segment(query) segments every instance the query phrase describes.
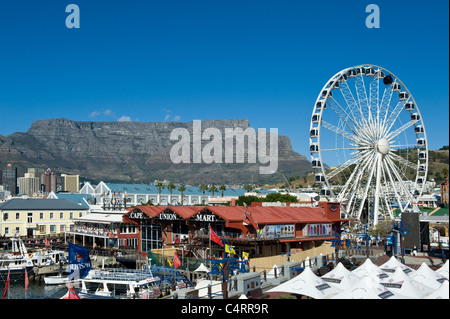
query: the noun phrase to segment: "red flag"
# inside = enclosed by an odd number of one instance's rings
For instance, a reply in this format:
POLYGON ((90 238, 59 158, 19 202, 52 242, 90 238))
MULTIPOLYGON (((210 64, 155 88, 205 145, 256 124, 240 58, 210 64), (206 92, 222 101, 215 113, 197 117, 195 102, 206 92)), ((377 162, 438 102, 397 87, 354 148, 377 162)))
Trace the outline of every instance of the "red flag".
POLYGON ((181 266, 181 261, 179 257, 175 251, 174 255, 173 264, 175 268, 177 268, 181 266))
POLYGON ((213 230, 211 226, 209 226, 210 228, 210 239, 221 246, 222 247, 224 246, 222 241, 213 230))
POLYGON ((25 291, 29 290, 28 289, 29 281, 27 271, 27 269, 25 269, 25 291))
POLYGON ((10 278, 10 271, 8 268, 8 274, 5 286, 5 290, 3 295, 3 299, 6 299, 6 294, 7 296, 8 289, 10 278))
POLYGON ((50 247, 50 245, 47 238, 45 240, 45 245, 48 247, 50 247))
POLYGON ((69 281, 68 284, 68 292, 60 299, 80 299, 80 298, 70 283, 69 281))

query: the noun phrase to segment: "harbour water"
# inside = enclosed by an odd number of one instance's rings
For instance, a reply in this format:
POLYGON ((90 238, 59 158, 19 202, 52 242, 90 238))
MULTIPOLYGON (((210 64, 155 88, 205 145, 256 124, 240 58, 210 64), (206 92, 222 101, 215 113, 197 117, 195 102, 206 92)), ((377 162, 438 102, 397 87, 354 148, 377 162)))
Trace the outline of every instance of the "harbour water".
MULTIPOLYGON (((67 291, 67 287, 63 285, 46 285, 43 281, 30 279, 29 282, 28 289, 25 293, 25 285, 24 276, 14 275, 16 276, 11 276, 9 285, 8 294, 5 299, 58 299, 64 295, 67 291)), ((0 275, 0 292, 2 297, 5 290, 5 284, 7 279, 7 275, 0 275)))

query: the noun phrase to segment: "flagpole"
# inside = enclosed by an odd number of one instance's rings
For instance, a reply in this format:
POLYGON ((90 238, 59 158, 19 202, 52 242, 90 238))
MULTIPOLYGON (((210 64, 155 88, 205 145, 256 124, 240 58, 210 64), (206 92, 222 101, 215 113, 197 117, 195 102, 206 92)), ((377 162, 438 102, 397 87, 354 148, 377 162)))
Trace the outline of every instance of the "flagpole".
MULTIPOLYGON (((209 228, 208 227, 209 231, 209 259, 211 259, 211 227, 209 222, 208 224, 209 228)), ((210 261, 210 269, 212 269, 211 266, 211 260, 210 261)))

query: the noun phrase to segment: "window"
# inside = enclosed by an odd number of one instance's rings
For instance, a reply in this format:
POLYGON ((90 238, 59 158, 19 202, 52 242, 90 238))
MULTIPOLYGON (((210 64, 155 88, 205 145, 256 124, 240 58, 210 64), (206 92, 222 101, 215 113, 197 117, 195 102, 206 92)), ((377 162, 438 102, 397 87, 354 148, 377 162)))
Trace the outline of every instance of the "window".
POLYGON ((62 212, 60 212, 60 217, 58 218, 63 219, 64 219, 64 213, 62 212))
POLYGON ((70 215, 70 219, 73 219, 73 212, 70 212, 69 217, 70 215))
POLYGON ((3 218, 4 222, 5 221, 9 219, 9 213, 4 213, 3 218))
POLYGON ((16 227, 15 232, 15 234, 19 235, 20 233, 20 227, 16 227))
POLYGON ((79 217, 82 217, 83 216, 82 212, 79 212, 79 217))
POLYGON ((39 215, 41 220, 45 219, 44 218, 44 213, 42 212, 41 211, 39 215))
POLYGON ((53 212, 50 212, 50 219, 51 219, 55 218, 53 216, 53 212))
POLYGON ((20 218, 20 213, 16 212, 16 220, 19 220, 20 218))
POLYGON ((9 227, 5 227, 5 235, 8 235, 9 233, 9 227))
POLYGON ((27 223, 32 224, 33 222, 33 213, 31 212, 29 212, 27 216, 27 223))
POLYGON ((46 226, 44 225, 39 225, 39 232, 41 233, 45 233, 46 231, 46 226))
POLYGON ((56 231, 56 225, 50 225, 50 233, 55 233, 56 231))
POLYGON ((65 227, 67 226, 63 225, 60 225, 60 232, 63 233, 65 232, 65 227))

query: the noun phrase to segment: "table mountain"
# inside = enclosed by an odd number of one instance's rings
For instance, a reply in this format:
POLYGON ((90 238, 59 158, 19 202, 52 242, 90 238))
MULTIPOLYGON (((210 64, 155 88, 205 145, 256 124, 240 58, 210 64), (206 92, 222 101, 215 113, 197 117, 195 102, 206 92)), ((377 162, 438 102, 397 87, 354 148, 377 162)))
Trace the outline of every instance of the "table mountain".
MULTIPOLYGON (((147 183, 157 180, 167 180, 178 183, 191 184, 213 183, 217 184, 228 183, 263 183, 283 180, 279 170, 284 170, 287 176, 301 175, 311 170, 311 166, 305 157, 293 151, 289 137, 278 135, 278 172, 268 175, 259 175, 259 167, 268 164, 250 163, 245 158, 245 163, 222 163, 202 164, 187 163, 173 164, 170 158, 170 151, 177 142, 170 139, 171 132, 176 128, 184 128, 189 131, 192 145, 193 122, 186 123, 176 122, 84 122, 59 118, 35 121, 26 133, 18 132, 5 137, 0 135, 0 164, 3 168, 9 161, 19 168, 19 177, 29 167, 56 169, 59 173, 78 174, 84 179, 96 181, 147 183)), ((210 120, 201 122, 202 131, 209 127, 218 129, 222 132, 223 144, 225 146, 225 128, 250 128, 249 121, 240 119, 210 120)), ((202 147, 210 141, 203 141, 202 147)))

